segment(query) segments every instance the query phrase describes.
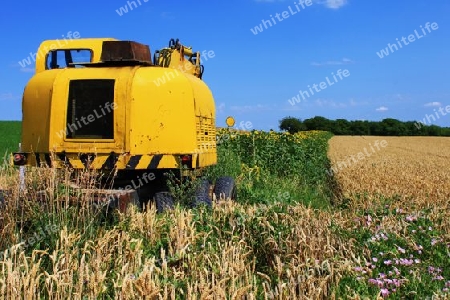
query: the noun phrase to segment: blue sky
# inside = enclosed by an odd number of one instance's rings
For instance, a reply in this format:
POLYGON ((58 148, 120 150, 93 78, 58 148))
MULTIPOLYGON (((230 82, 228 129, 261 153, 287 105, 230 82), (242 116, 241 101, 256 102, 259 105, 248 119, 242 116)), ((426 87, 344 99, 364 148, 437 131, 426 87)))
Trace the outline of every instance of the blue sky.
MULTIPOLYGON (((379 120, 390 117, 402 120, 421 120, 428 114, 450 105, 450 17, 450 2, 446 0, 423 1, 415 0, 404 1, 320 0, 302 4, 297 1, 255 0, 203 1, 169 1, 135 0, 135 6, 130 1, 114 0, 105 2, 80 0, 75 4, 65 1, 48 0, 44 6, 28 1, 5 1, 0 12, 0 28, 2 39, 0 62, 0 120, 21 120, 21 95, 27 82, 33 75, 33 68, 22 68, 18 62, 28 57, 31 52, 36 52, 41 40, 61 38, 70 31, 79 33, 81 38, 98 37, 111 37, 127 40, 133 40, 150 45, 152 51, 166 46, 170 38, 179 38, 181 42, 199 51, 214 50, 215 57, 203 62, 206 68, 204 79, 213 92, 217 106, 217 123, 222 127, 228 114, 234 116, 238 122, 251 122, 256 129, 277 129, 279 120, 287 115, 304 119, 320 115, 331 119, 344 118, 351 120, 379 120), (315 85, 315 95, 303 96, 298 103, 291 100, 315 85), (347 77, 332 77, 348 69, 347 77), (382 48, 390 53, 380 59, 382 48), (255 26, 263 29, 256 34, 255 26), (404 36, 408 45, 400 41, 404 36), (414 41, 407 41, 409 35, 414 41)), ((435 125, 450 126, 450 115, 441 114, 435 125)))

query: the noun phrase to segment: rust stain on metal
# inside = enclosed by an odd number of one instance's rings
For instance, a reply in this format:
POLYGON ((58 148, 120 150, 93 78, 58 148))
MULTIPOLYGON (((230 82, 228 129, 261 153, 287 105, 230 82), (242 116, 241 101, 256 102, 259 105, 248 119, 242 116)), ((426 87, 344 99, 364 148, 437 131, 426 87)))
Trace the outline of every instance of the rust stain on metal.
POLYGON ((102 49, 101 61, 105 62, 112 61, 137 61, 151 63, 151 54, 149 46, 139 43, 131 41, 104 41, 102 49))

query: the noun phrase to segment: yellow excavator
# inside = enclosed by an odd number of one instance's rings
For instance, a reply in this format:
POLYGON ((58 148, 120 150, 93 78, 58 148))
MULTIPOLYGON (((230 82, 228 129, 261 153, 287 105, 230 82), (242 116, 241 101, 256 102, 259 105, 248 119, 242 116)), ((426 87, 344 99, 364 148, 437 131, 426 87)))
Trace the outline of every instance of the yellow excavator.
MULTIPOLYGON (((72 170, 96 170, 114 180, 115 190, 130 191, 141 198, 149 198, 155 201, 158 212, 173 206, 173 199, 167 189, 165 173, 172 172, 179 177, 200 178, 204 169, 217 163, 215 105, 211 91, 202 79, 204 71, 199 52, 194 52, 191 47, 183 46, 179 40, 170 39, 168 47, 155 51, 153 58, 149 46, 132 41, 124 41, 111 38, 73 39, 62 45, 55 40, 43 41, 37 53, 46 53, 36 58, 35 74, 24 89, 22 110, 23 112, 21 150, 11 155, 14 166, 65 168, 72 170)), ((211 197, 236 198, 236 187, 233 178, 225 176, 218 179, 211 190, 208 180, 202 180, 196 196, 196 202, 211 205, 211 197)), ((118 197, 118 202, 122 201, 124 197, 118 197)))

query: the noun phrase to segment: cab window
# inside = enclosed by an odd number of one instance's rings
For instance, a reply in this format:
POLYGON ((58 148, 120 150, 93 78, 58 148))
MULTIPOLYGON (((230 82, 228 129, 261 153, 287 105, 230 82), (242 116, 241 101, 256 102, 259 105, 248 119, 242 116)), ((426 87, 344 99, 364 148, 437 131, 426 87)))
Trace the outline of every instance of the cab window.
POLYGON ((47 56, 46 69, 58 69, 70 67, 76 67, 74 68, 84 67, 81 65, 77 65, 74 63, 90 63, 92 60, 92 51, 89 49, 56 49, 49 52, 47 56))

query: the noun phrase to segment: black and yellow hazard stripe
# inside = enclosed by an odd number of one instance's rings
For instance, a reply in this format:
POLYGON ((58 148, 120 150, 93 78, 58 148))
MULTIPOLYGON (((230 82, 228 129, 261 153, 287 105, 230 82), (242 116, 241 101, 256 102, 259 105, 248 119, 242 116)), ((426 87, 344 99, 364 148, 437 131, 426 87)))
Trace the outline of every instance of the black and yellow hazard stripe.
POLYGON ((36 166, 47 166, 51 167, 52 165, 52 160, 50 156, 50 154, 46 153, 36 153, 34 159, 35 157, 36 162, 36 166))
POLYGON ((155 155, 135 155, 130 157, 127 164, 125 169, 127 170, 142 169, 158 169, 161 162, 164 156, 163 154, 157 154, 155 155))
MULTIPOLYGON (((110 170, 114 169, 123 170, 136 170, 159 169, 168 169, 179 168, 180 164, 180 156, 178 155, 165 154, 143 155, 135 155, 111 153, 109 154, 97 154, 89 153, 85 154, 63 153, 58 153, 54 155, 46 153, 36 153, 34 154, 29 154, 27 160, 27 165, 34 166, 43 167, 43 166, 60 168, 65 167, 76 169, 97 169, 110 170)), ((193 154, 194 168, 198 165, 194 163, 199 161, 195 155, 193 154)))

